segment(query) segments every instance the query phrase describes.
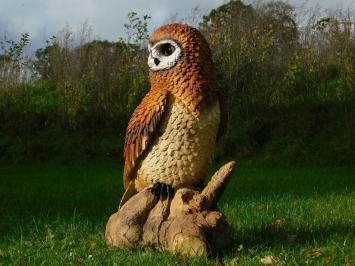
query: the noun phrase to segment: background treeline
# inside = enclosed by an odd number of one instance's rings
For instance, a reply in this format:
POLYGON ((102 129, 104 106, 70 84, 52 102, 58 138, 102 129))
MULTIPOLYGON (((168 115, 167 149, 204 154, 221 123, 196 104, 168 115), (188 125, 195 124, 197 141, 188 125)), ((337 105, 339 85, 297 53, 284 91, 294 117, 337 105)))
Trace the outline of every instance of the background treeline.
MULTIPOLYGON (((220 89, 225 98, 227 126, 226 133, 219 143, 217 157, 231 156, 241 158, 255 156, 281 163, 297 163, 346 165, 355 164, 355 16, 349 9, 325 13, 297 9, 284 2, 259 2, 249 6, 239 1, 231 1, 204 15, 197 13, 190 19, 203 33, 211 45, 220 89)), ((37 50, 33 57, 26 57, 23 52, 30 40, 28 34, 23 34, 18 42, 0 38, 0 157, 7 159, 24 159, 63 156, 69 158, 110 155, 120 158, 126 125, 132 111, 149 88, 146 42, 148 34, 149 16, 140 17, 134 12, 128 14, 126 38, 113 42, 94 40, 89 26, 85 23, 79 33, 73 33, 68 27, 47 41, 46 47, 37 50)), ((172 20, 179 20, 176 15, 172 20)))

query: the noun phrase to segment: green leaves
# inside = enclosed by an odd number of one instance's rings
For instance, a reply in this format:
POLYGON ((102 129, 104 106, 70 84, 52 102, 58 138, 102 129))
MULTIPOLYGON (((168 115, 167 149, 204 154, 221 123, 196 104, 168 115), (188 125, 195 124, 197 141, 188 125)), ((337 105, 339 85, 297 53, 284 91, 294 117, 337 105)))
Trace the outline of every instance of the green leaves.
POLYGON ((18 61, 22 58, 24 50, 24 48, 28 45, 30 41, 30 37, 29 33, 22 33, 20 39, 18 42, 7 38, 6 36, 2 39, 0 39, 0 50, 2 55, 10 60, 14 61, 18 61))
POLYGON ((148 15, 143 15, 141 19, 136 12, 130 11, 127 16, 128 20, 124 25, 127 35, 127 43, 130 44, 134 44, 139 45, 143 43, 147 40, 149 36, 148 33, 148 22, 151 17, 148 15))

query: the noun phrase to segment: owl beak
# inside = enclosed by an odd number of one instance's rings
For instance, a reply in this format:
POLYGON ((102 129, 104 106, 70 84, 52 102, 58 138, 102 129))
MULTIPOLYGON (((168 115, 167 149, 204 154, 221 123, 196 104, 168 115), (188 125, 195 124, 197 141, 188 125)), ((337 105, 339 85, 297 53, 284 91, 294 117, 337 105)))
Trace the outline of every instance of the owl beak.
POLYGON ((160 62, 161 61, 157 58, 154 58, 154 62, 156 66, 158 66, 160 62))

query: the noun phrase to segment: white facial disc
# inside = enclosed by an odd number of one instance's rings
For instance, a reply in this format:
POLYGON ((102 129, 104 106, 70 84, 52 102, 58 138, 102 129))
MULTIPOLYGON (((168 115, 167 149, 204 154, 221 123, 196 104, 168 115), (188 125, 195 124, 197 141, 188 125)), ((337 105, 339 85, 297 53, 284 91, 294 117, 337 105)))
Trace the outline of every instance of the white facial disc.
POLYGON ((164 70, 169 69, 175 66, 182 55, 182 50, 180 46, 173 40, 168 39, 164 39, 159 41, 152 46, 149 43, 148 48, 149 52, 148 63, 150 70, 155 71, 164 70))

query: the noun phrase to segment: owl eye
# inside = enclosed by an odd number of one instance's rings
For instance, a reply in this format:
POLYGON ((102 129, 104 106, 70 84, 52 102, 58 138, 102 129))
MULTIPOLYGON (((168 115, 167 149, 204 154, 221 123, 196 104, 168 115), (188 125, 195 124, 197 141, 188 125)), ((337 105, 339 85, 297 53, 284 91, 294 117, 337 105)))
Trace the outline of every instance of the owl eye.
POLYGON ((159 49, 161 54, 165 56, 169 56, 175 51, 175 47, 171 44, 169 43, 165 43, 161 45, 160 45, 159 49))
POLYGON ((174 40, 168 39, 163 39, 151 44, 148 47, 149 54, 148 59, 148 64, 151 71, 167 70, 175 66, 179 61, 183 54, 182 49, 178 42, 174 40))

